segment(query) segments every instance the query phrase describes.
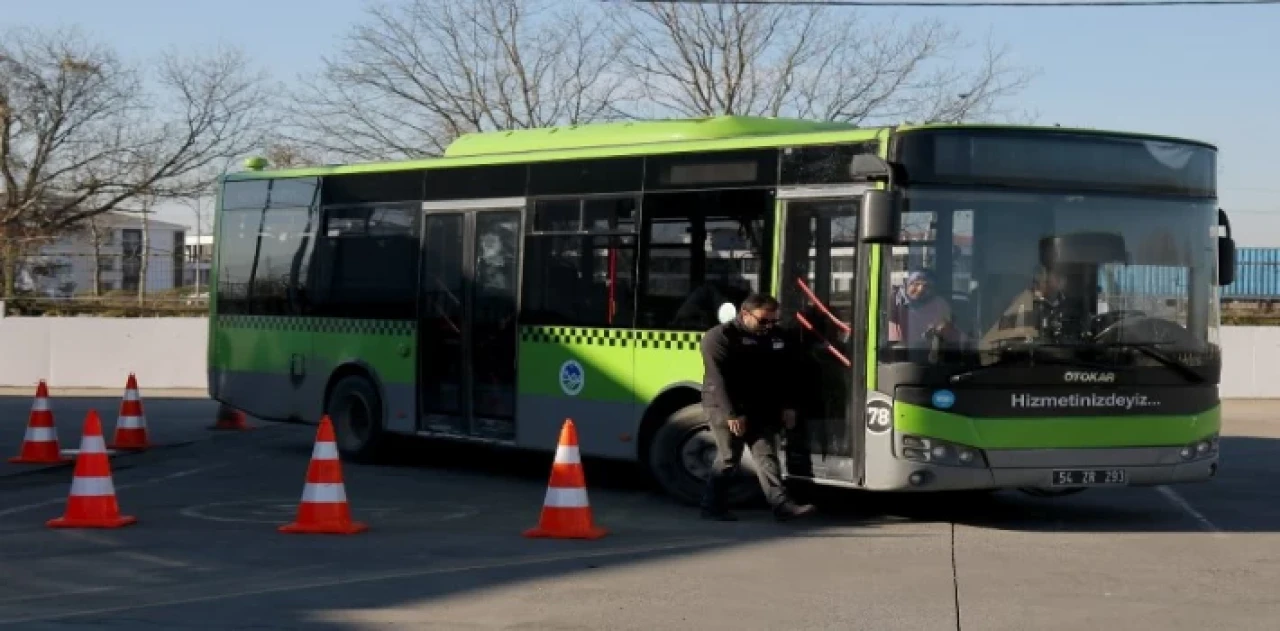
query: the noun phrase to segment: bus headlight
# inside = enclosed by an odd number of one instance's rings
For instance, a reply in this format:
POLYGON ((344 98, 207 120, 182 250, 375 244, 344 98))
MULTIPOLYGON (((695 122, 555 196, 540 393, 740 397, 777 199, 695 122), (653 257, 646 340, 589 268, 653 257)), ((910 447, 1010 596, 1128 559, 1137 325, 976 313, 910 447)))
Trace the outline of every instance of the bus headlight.
POLYGON ((914 461, 944 466, 975 466, 982 467, 986 466, 980 450, 969 446, 940 440, 933 438, 905 434, 901 436, 901 452, 904 458, 914 461))
POLYGON ((1216 433, 1195 442, 1184 446, 1180 450, 1180 455, 1183 460, 1188 461, 1201 459, 1213 456, 1217 454, 1219 450, 1219 437, 1216 433))

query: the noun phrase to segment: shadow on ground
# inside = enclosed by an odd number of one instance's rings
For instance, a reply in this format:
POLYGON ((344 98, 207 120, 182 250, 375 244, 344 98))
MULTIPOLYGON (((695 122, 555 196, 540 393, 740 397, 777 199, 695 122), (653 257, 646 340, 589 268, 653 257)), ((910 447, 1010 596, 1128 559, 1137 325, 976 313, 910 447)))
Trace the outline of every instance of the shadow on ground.
MULTIPOLYGON (((270 527, 198 526, 158 510, 164 506, 176 514, 182 498, 151 506, 150 524, 119 531, 53 533, 37 527, 11 532, 3 557, 45 563, 51 574, 17 573, 0 582, 8 589, 67 591, 76 578, 104 586, 104 593, 41 601, 39 595, 0 599, 0 625, 23 629, 140 628, 294 628, 353 631, 383 624, 415 628, 457 629, 547 625, 565 629, 566 614, 547 614, 549 603, 586 612, 576 628, 607 627, 610 599, 626 600, 609 581, 618 580, 616 570, 645 570, 660 583, 658 566, 707 571, 732 550, 753 547, 753 564, 787 564, 789 541, 808 538, 829 539, 833 558, 856 548, 881 549, 902 555, 901 568, 918 558, 940 559, 951 544, 946 531, 918 527, 950 523, 981 528, 1029 532, 1196 533, 1204 526, 1152 489, 1095 490, 1057 499, 1030 498, 1014 491, 991 494, 882 494, 826 489, 798 489, 821 504, 824 513, 811 521, 777 526, 750 512, 744 524, 708 524, 698 520, 694 509, 676 506, 635 466, 588 459, 585 465, 590 492, 664 523, 647 533, 612 524, 614 533, 600 541, 532 541, 517 536, 537 510, 516 510, 502 535, 457 532, 458 526, 384 527, 354 538, 283 537, 270 527), (486 595, 509 589, 530 589, 524 596, 504 596, 490 611, 475 603, 486 595), (392 616, 391 609, 432 606, 412 619, 392 616)), ((1271 480, 1280 457, 1280 440, 1238 436, 1223 438, 1223 468, 1214 482, 1175 489, 1220 529, 1229 532, 1280 532, 1280 503, 1271 480)), ((545 485, 552 455, 408 438, 395 444, 378 470, 413 480, 448 472, 449 479, 478 489, 545 485)), ((254 422, 264 430, 219 438, 225 459, 256 456, 273 467, 235 469, 246 498, 272 485, 267 476, 286 476, 289 489, 299 488, 314 435, 312 428, 254 422)), ((169 455, 160 452, 115 463, 117 475, 150 464, 169 455)), ((212 449, 213 440, 174 446, 168 454, 212 449)), ((402 497, 402 502, 431 501, 431 497, 402 497)), ((66 472, 49 480, 65 486, 66 472)))

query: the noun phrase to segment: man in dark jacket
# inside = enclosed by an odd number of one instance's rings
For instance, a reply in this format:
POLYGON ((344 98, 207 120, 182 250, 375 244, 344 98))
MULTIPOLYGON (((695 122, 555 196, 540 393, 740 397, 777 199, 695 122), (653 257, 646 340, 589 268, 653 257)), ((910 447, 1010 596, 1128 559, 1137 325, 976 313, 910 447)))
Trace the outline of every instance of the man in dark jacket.
POLYGON ((789 499, 782 484, 780 463, 777 453, 777 438, 783 426, 791 430, 796 424, 796 385, 792 380, 797 373, 796 351, 774 328, 778 320, 778 302, 770 296, 753 294, 744 299, 737 318, 710 329, 703 338, 701 347, 704 363, 702 401, 717 448, 717 454, 702 503, 702 514, 704 518, 728 521, 737 519, 727 510, 727 486, 737 473, 744 446, 749 446, 756 465, 759 481, 775 516, 781 521, 813 512, 813 506, 798 506, 789 499))

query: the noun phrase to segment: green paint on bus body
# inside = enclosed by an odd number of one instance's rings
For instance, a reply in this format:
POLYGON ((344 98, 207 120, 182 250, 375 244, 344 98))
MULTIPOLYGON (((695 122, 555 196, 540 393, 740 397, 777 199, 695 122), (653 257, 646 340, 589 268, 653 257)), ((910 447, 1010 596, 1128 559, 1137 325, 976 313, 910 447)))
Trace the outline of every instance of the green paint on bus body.
POLYGON ((613 122, 546 128, 470 133, 459 137, 445 150, 444 157, 450 158, 580 149, 584 148, 633 146, 734 139, 749 137, 786 135, 807 133, 860 130, 855 124, 793 119, 732 116, 718 116, 697 119, 613 122))
POLYGON ((366 163, 324 167, 307 167, 292 169, 257 171, 245 171, 226 174, 225 179, 230 181, 366 173, 390 172, 419 169, 440 169, 460 167, 547 162, 565 160, 690 153, 795 146, 816 146, 865 142, 875 140, 884 130, 847 127, 842 131, 784 133, 776 135, 755 135, 731 137, 720 139, 614 145, 602 144, 590 147, 537 150, 523 152, 462 157, 445 157, 393 162, 366 163))
MULTIPOLYGON (((369 320, 275 316, 253 316, 226 315, 217 317, 211 330, 211 368, 221 371, 275 374, 290 374, 294 355, 310 358, 310 364, 329 370, 344 362, 359 359, 374 367, 383 381, 396 384, 413 384, 416 372, 417 324, 413 321, 369 320)), ((307 378, 328 378, 328 374, 314 375, 309 373, 307 378)))
POLYGON ((1132 415, 1026 418, 988 418, 963 416, 898 401, 894 405, 894 431, 963 444, 983 449, 1119 448, 1126 447, 1178 446, 1193 443, 1221 430, 1221 409, 1219 405, 1198 414, 1186 415, 1132 415))
POLYGON ((702 370, 699 348, 702 333, 685 332, 531 326, 522 328, 518 364, 518 391, 523 394, 576 398, 595 401, 648 404, 670 384, 689 381, 701 383, 702 370), (562 380, 566 365, 570 361, 578 363, 583 377, 581 385, 562 380))

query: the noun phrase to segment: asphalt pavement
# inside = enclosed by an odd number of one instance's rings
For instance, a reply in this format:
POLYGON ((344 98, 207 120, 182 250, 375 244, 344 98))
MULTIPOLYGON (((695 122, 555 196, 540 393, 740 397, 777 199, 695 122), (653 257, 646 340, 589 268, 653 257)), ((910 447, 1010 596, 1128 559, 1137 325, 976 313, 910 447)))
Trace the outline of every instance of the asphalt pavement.
MULTIPOLYGON (((1039 499, 1008 492, 987 496, 884 496, 847 492, 823 495, 824 513, 808 521, 776 525, 761 512, 744 511, 741 523, 708 523, 662 496, 629 467, 587 462, 587 481, 596 521, 611 532, 596 541, 537 540, 520 536, 539 518, 551 457, 413 440, 402 441, 384 466, 342 465, 353 514, 371 529, 355 536, 287 535, 275 529, 294 518, 315 436, 315 426, 252 421, 255 431, 209 432, 217 405, 199 398, 171 398, 143 390, 153 449, 111 457, 116 492, 123 513, 138 517, 138 524, 117 530, 52 530, 44 522, 63 514, 72 466, 0 465, 0 629, 443 629, 914 629, 1188 629, 1275 630, 1280 613, 1280 402, 1229 402, 1222 471, 1212 483, 1192 486, 1091 491, 1067 498, 1039 499)), ((110 435, 120 396, 84 397, 54 391, 53 404, 62 448, 78 448, 84 414, 97 408, 110 435)), ((28 395, 0 396, 0 456, 17 454, 32 399, 28 395)))

